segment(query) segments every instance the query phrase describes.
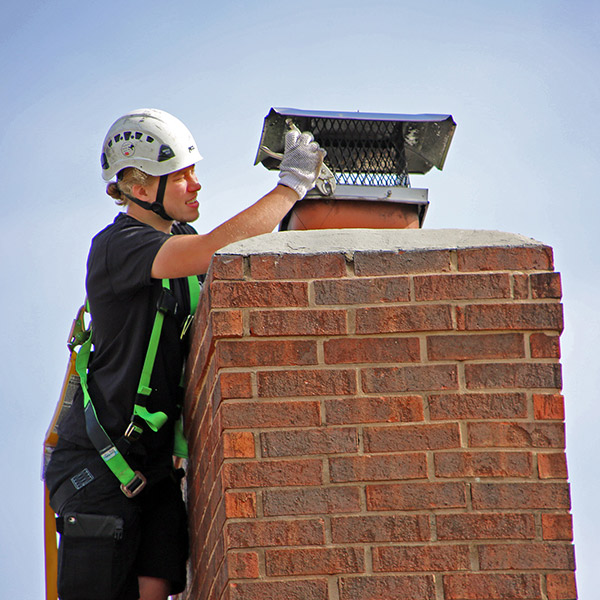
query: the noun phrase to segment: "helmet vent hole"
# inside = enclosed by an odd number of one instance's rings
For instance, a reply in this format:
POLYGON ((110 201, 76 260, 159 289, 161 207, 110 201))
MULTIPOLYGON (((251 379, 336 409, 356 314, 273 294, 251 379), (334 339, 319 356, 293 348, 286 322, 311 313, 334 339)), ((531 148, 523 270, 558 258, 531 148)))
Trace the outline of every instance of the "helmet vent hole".
POLYGON ((162 162, 172 158, 176 155, 170 146, 166 144, 162 144, 160 148, 158 156, 158 162, 162 162))

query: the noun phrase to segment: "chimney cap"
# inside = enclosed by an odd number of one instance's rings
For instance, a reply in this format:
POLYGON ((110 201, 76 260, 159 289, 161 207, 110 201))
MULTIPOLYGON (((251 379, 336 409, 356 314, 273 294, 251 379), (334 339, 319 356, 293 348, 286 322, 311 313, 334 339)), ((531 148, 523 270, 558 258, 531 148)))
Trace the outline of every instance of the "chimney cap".
MULTIPOLYGON (((262 150, 260 146, 265 146, 274 152, 283 152, 287 118, 291 119, 301 131, 310 131, 318 142, 328 151, 330 162, 334 154, 339 155, 341 151, 339 146, 350 143, 354 146, 361 144, 368 146, 369 152, 398 154, 403 151, 404 169, 406 173, 426 174, 433 166, 442 170, 456 126, 452 115, 432 114, 419 114, 415 115, 401 114, 326 111, 311 111, 292 108, 272 108, 265 118, 255 165, 261 163, 268 169, 277 169, 279 163, 262 150)), ((364 167, 360 160, 352 158, 352 153, 343 152, 347 164, 330 165, 334 171, 367 172, 374 161, 368 160, 369 167, 364 167)))

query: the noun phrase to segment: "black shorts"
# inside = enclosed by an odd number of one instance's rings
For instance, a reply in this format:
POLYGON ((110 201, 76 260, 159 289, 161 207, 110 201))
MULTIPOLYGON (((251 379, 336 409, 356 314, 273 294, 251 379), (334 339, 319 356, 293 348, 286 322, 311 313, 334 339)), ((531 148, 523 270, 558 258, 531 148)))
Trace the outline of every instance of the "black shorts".
POLYGON ((185 588, 188 541, 187 517, 179 479, 169 476, 149 485, 137 496, 131 499, 122 494, 117 478, 109 472, 88 484, 73 496, 60 508, 59 529, 62 533, 59 546, 58 583, 59 597, 63 600, 135 600, 139 599, 138 576, 146 576, 167 579, 171 584, 171 594, 181 593, 185 588), (94 516, 105 515, 104 519, 94 516))

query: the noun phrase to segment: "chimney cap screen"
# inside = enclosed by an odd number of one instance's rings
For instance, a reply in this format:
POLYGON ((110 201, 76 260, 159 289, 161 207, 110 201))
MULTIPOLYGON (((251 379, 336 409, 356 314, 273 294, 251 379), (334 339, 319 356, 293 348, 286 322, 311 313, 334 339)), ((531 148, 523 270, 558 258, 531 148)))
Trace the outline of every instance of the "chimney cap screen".
POLYGON ((301 131, 310 131, 318 142, 327 152, 326 162, 335 175, 338 184, 409 186, 408 173, 425 174, 434 166, 442 170, 456 125, 451 115, 422 114, 418 115, 320 111, 310 111, 287 108, 272 108, 265 118, 255 164, 262 163, 267 169, 277 169, 279 163, 262 150, 261 145, 280 154, 284 149, 284 137, 288 129, 286 122, 289 118, 301 131))

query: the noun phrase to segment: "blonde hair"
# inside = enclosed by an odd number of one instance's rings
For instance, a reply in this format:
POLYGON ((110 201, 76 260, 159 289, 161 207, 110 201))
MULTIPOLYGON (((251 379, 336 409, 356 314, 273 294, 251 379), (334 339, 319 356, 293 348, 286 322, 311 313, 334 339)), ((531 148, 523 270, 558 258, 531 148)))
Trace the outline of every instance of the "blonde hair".
POLYGON ((112 181, 107 186, 106 193, 113 198, 118 206, 125 206, 130 202, 126 195, 131 194, 132 186, 136 184, 144 186, 150 185, 154 177, 134 167, 127 167, 118 173, 116 182, 112 181))

